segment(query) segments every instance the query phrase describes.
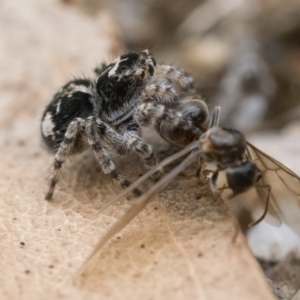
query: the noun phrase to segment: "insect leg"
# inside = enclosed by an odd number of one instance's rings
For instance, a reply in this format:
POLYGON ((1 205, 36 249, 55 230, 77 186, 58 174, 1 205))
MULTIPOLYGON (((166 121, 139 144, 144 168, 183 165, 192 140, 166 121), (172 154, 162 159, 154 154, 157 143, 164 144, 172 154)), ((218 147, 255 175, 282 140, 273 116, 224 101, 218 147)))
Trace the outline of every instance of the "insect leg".
POLYGON ((52 197, 55 189, 56 183, 58 182, 59 176, 59 172, 66 158, 71 151, 73 143, 78 133, 82 128, 84 125, 84 120, 80 118, 77 118, 71 122, 70 123, 65 133, 63 141, 60 144, 55 156, 54 161, 53 170, 50 181, 50 186, 48 191, 45 197, 46 200, 51 200, 52 197))
POLYGON ((197 171, 196 172, 196 176, 197 178, 201 178, 201 179, 205 177, 204 171, 205 169, 205 162, 202 158, 201 160, 201 156, 199 156, 198 165, 197 171))
POLYGON ((256 187, 261 188, 266 188, 267 190, 267 195, 265 207, 264 211, 261 217, 255 221, 254 221, 247 226, 251 227, 254 226, 261 222, 265 217, 268 211, 270 199, 271 190, 271 186, 267 184, 263 185, 256 185, 256 187))
POLYGON ((219 172, 220 171, 216 170, 211 177, 210 180, 209 184, 210 186, 211 191, 215 194, 217 194, 218 191, 217 186, 217 181, 219 172))

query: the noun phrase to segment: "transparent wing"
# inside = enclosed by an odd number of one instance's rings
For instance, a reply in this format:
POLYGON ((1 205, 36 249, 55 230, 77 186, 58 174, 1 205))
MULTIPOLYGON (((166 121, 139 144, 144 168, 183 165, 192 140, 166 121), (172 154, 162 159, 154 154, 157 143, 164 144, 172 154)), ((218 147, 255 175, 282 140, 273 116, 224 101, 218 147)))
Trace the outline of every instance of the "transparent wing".
MULTIPOLYGON (((273 225, 276 221, 280 224, 280 219, 281 219, 293 228, 296 232, 300 233, 300 177, 288 168, 278 161, 260 150, 248 142, 247 143, 247 153, 250 159, 254 161, 261 170, 263 174, 262 178, 258 183, 262 185, 270 185, 271 188, 269 212, 273 217, 273 225), (293 214, 299 219, 295 224, 291 217, 293 214), (298 222, 299 226, 294 227, 298 222)), ((257 187, 257 193, 259 196, 260 200, 264 206, 267 198, 267 190, 262 188, 257 187)))
POLYGON ((198 141, 195 141, 180 151, 170 156, 165 159, 155 167, 150 170, 124 190, 111 200, 104 205, 100 210, 100 214, 102 212, 110 206, 118 201, 123 197, 127 195, 131 192, 146 180, 152 176, 152 175, 158 171, 162 171, 164 167, 168 165, 187 154, 193 150, 198 149, 199 145, 198 141))
MULTIPOLYGON (((125 214, 121 219, 112 226, 109 230, 100 240, 95 247, 93 251, 80 269, 78 274, 82 274, 88 266, 91 261, 99 252, 104 245, 115 235, 119 232, 140 212, 144 209, 147 204, 151 201, 152 197, 160 191, 173 179, 188 166, 198 160, 201 150, 197 150, 193 152, 186 158, 176 167, 159 181, 150 188, 146 193, 141 196, 138 200, 125 214)), ((171 158, 168 158, 159 165, 165 164, 165 161, 169 162, 171 158)), ((129 188, 124 191, 126 195, 131 190, 129 186, 129 188)), ((117 201, 120 197, 119 195, 113 200, 117 199, 117 201)), ((179 152, 186 153, 185 149, 179 152)))

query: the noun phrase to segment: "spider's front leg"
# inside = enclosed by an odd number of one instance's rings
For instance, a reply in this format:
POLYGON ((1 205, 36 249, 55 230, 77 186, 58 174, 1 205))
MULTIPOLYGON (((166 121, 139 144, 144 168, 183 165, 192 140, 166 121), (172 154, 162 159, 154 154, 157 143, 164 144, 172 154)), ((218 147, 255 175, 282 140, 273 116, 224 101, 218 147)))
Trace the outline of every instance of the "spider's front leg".
MULTIPOLYGON (((120 128, 120 131, 123 132, 124 140, 123 147, 125 147, 128 151, 130 150, 134 152, 143 159, 143 161, 145 168, 149 170, 156 166, 158 162, 153 150, 153 149, 149 144, 145 143, 139 135, 138 131, 129 130, 125 130, 120 128)), ((161 177, 162 173, 159 171, 152 175, 153 182, 154 181, 158 181, 161 177)))
MULTIPOLYGON (((89 144, 90 144, 99 163, 103 172, 110 177, 115 180, 124 188, 129 187, 130 183, 127 179, 122 176, 117 172, 116 167, 106 150, 103 148, 98 131, 99 130, 98 126, 94 117, 89 117, 86 121, 86 132, 89 144)), ((133 192, 136 196, 141 196, 141 192, 137 189, 134 189, 133 192)))
MULTIPOLYGON (((130 123, 125 123, 118 127, 118 131, 116 131, 102 121, 98 117, 95 121, 97 125, 97 128, 102 140, 110 147, 116 152, 121 155, 125 155, 130 151, 134 152, 143 159, 144 166, 148 169, 152 169, 153 167, 157 165, 157 160, 155 155, 151 146, 143 141, 139 135, 138 130, 138 125, 136 122, 130 123)), ((157 172, 153 178, 156 182, 160 177, 160 172, 157 172)))

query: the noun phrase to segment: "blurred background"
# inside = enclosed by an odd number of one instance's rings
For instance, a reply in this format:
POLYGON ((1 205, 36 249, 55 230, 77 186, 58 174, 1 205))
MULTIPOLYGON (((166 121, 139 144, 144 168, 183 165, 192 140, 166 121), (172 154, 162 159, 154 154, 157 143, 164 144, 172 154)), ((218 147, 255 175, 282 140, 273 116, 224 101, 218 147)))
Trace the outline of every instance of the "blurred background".
MULTIPOLYGON (((269 155, 273 156, 300 174, 300 15, 300 0, 205 0, 174 0, 170 1, 150 0, 26 0, 21 3, 5 1, 0 1, 0 87, 1 91, 0 110, 1 147, 14 144, 10 138, 13 134, 20 146, 26 140, 37 141, 38 123, 44 109, 57 89, 73 76, 86 75, 102 60, 110 60, 124 52, 148 48, 159 62, 175 65, 186 70, 195 78, 197 90, 205 99, 211 111, 216 104, 222 106, 221 125, 231 126, 245 133, 248 139, 269 155), (27 135, 33 119, 35 128, 29 136, 27 135)), ((269 277, 279 276, 277 271, 288 265, 286 273, 297 282, 300 271, 300 260, 296 254, 288 254, 293 250, 299 253, 300 237, 285 226, 279 228, 261 224, 248 233, 250 245, 256 256, 260 259, 267 272, 275 271, 269 277), (284 261, 282 266, 277 263, 280 259, 284 261)), ((290 295, 299 289, 298 282, 292 284, 290 295)), ((300 233, 300 223, 296 220, 294 224, 300 233)), ((285 281, 278 278, 277 282, 285 281)), ((299 206, 294 212, 299 212, 299 206)))
POLYGON ((107 9, 111 14, 119 31, 121 41, 126 50, 149 48, 159 61, 171 63, 186 69, 193 75, 196 80, 199 91, 211 106, 218 104, 222 106, 222 122, 236 127, 245 132, 264 126, 275 128, 281 128, 288 123, 300 117, 300 102, 298 97, 300 89, 300 2, 296 1, 262 0, 264 1, 230 0, 225 2, 221 0, 189 0, 185 1, 175 0, 170 1, 148 0, 143 1, 135 0, 115 0, 111 1, 81 0, 63 0, 64 4, 73 7, 77 7, 92 18, 102 9, 107 9))

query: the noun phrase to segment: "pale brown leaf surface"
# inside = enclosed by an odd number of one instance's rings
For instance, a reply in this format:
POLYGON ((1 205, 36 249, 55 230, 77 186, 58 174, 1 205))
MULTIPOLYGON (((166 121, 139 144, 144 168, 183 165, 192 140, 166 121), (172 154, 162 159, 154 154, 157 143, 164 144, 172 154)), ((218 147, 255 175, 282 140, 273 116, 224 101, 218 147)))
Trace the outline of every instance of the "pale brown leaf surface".
MULTIPOLYGON (((108 179, 96 172, 92 160, 77 160, 79 165, 72 164, 65 168, 64 188, 58 188, 54 201, 49 203, 43 200, 46 187, 43 169, 51 163, 51 158, 39 149, 37 142, 33 148, 25 145, 20 147, 17 140, 11 147, 5 147, 9 152, 7 160, 1 162, 1 170, 7 170, 7 174, 1 181, 3 200, 0 207, 0 213, 3 220, 1 231, 1 262, 2 274, 1 282, 6 293, 13 299, 37 299, 46 294, 52 299, 62 298, 79 299, 100 295, 113 299, 138 299, 146 294, 155 299, 180 299, 184 297, 191 299, 231 299, 243 297, 243 299, 272 299, 260 270, 254 258, 250 254, 243 237, 239 235, 235 243, 231 242, 235 233, 235 225, 222 202, 209 199, 196 200, 191 197, 183 195, 175 181, 161 197, 152 203, 115 239, 105 248, 95 263, 95 269, 85 275, 83 284, 74 284, 74 275, 97 241, 115 221, 121 217, 128 205, 126 200, 112 207, 102 216, 97 212, 102 203, 110 198, 118 188, 112 185, 108 179)), ((129 167, 123 170, 129 172, 129 167)))
POLYGON ((209 198, 197 199, 190 193, 184 194, 182 191, 185 184, 175 181, 158 197, 129 225, 100 253, 100 257, 94 260, 94 265, 89 267, 83 277, 83 286, 115 297, 122 296, 126 299, 131 299, 133 289, 136 299, 142 298, 145 293, 151 298, 160 299, 229 299, 251 299, 272 298, 268 293, 255 261, 251 256, 243 238, 240 234, 234 243, 233 241, 237 228, 222 201, 209 198), (112 280, 118 282, 116 286, 111 286, 106 283, 112 280))
MULTIPOLYGON (((103 12, 96 18, 89 18, 74 9, 70 10, 56 2, 31 0, 17 3, 9 2, 0 4, 0 21, 2 37, 0 62, 1 66, 0 165, 1 174, 0 179, 0 245, 0 299, 97 299, 101 298, 116 299, 137 299, 141 298, 170 299, 184 298, 191 299, 273 299, 258 265, 250 253, 243 237, 239 235, 234 244, 232 240, 235 230, 235 223, 222 202, 209 199, 196 200, 189 194, 185 195, 182 191, 183 182, 175 182, 152 203, 123 231, 104 248, 92 271, 87 272, 81 283, 74 277, 79 267, 92 251, 93 247, 110 226, 123 215, 130 205, 127 200, 121 201, 100 215, 99 208, 120 190, 117 185, 113 185, 109 179, 97 171, 95 161, 88 155, 73 158, 64 168, 64 178, 57 189, 52 202, 48 202, 43 199, 47 190, 47 177, 53 158, 41 146, 39 128, 42 112, 55 90, 75 73, 81 70, 91 70, 97 60, 108 56, 116 47, 117 35, 112 29, 109 16, 103 12)), ((140 164, 134 158, 120 161, 120 169, 132 179, 136 178, 142 169, 140 164)))

